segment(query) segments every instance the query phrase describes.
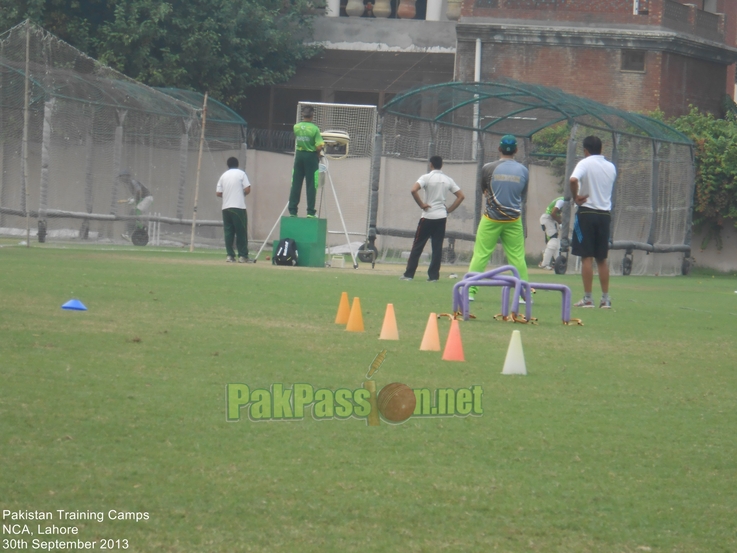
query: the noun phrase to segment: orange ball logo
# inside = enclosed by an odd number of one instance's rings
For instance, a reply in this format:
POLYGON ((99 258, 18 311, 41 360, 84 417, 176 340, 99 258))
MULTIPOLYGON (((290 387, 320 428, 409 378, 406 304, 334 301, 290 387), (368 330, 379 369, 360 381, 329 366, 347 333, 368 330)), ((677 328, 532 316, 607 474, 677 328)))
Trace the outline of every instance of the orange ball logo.
POLYGON ((379 411, 385 420, 396 423, 403 422, 410 418, 414 411, 416 406, 416 398, 413 390, 409 386, 396 382, 384 386, 379 393, 377 402, 379 411))

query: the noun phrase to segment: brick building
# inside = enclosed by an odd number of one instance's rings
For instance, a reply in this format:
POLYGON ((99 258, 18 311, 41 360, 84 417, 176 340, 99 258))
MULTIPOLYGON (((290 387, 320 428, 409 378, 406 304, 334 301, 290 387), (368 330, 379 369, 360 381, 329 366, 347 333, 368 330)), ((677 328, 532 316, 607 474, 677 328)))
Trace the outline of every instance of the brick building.
POLYGON ((737 4, 734 0, 698 0, 696 4, 673 0, 464 0, 461 19, 456 26, 457 42, 455 81, 473 81, 480 64, 480 81, 491 80, 505 76, 521 81, 555 87, 621 109, 640 112, 660 109, 671 117, 687 112, 690 104, 718 114, 725 94, 734 95, 735 80, 737 4))
POLYGON ((551 86, 625 110, 644 112, 660 109, 670 116, 685 113, 691 104, 718 114, 724 94, 734 95, 737 54, 737 0, 663 0, 464 0, 459 14, 450 9, 455 0, 417 0, 418 10, 415 19, 397 19, 394 10, 389 17, 345 17, 344 8, 329 10, 314 19, 314 40, 325 48, 319 56, 300 65, 294 77, 284 84, 251 89, 241 112, 252 128, 291 132, 298 100, 372 104, 381 107, 396 95, 414 87, 446 82, 476 80, 477 45, 480 53, 480 81, 506 76, 519 81, 551 86))

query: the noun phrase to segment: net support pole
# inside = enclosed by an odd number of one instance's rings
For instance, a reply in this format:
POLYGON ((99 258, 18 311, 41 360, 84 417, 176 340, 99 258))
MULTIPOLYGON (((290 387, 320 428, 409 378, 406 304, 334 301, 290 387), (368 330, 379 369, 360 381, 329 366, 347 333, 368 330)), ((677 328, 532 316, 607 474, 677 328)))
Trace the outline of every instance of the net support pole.
MULTIPOLYGON (((242 141, 240 147, 240 159, 242 159, 243 169, 244 173, 246 171, 247 163, 247 153, 248 149, 247 140, 247 127, 241 125, 241 139, 242 141)), ((254 217, 247 217, 247 236, 253 236, 253 229, 257 227, 257 222, 254 217)))
POLYGON ((563 184, 564 204, 561 215, 562 219, 559 232, 560 234, 561 252, 568 252, 569 240, 570 223, 572 210, 571 199, 572 199, 569 181, 572 173, 575 167, 576 159, 576 148, 577 142, 576 138, 578 130, 578 124, 574 123, 571 127, 570 135, 567 148, 565 176, 563 184))
POLYGON ((44 242, 45 238, 47 221, 46 221, 48 205, 48 191, 50 176, 50 159, 51 137, 52 129, 51 120, 55 102, 55 98, 51 97, 45 100, 44 107, 43 129, 41 155, 41 169, 39 193, 38 226, 38 242, 44 242))
POLYGON ((374 144, 370 174, 369 214, 367 224, 367 240, 370 246, 374 246, 376 234, 379 198, 379 194, 381 170, 383 145, 382 129, 383 123, 383 117, 378 120, 376 133, 374 137, 374 144))
MULTIPOLYGON (((528 212, 527 214, 529 191, 529 180, 528 183, 528 192, 525 196, 521 208, 521 213, 523 228, 523 235, 526 240, 528 234, 528 212)), ((523 165, 529 170, 531 145, 532 143, 530 138, 523 138, 524 152, 523 165)))
POLYGON ((688 206, 686 218, 686 230, 684 242, 689 248, 688 256, 690 257, 690 249, 692 238, 693 210, 694 206, 695 168, 695 154, 693 145, 688 145, 689 153, 690 183, 687 196, 688 200, 688 206))
POLYGON ((431 139, 428 145, 428 150, 427 157, 428 159, 436 154, 436 144, 438 129, 437 123, 431 123, 430 126, 431 139))
POLYGON ((184 218, 184 209, 188 160, 189 140, 189 133, 193 120, 191 119, 186 119, 182 121, 183 125, 183 133, 180 139, 179 164, 179 188, 177 204, 177 218, 184 218))
POLYGON ((22 175, 24 194, 24 209, 26 217, 26 247, 30 247, 30 231, 29 192, 28 181, 29 177, 28 156, 29 115, 30 93, 30 80, 29 76, 30 66, 30 20, 26 20, 26 36, 25 67, 24 90, 24 118, 22 152, 23 150, 23 164, 22 175))
MULTIPOLYGON (((117 215, 118 203, 118 189, 119 177, 121 172, 123 141, 123 126, 125 118, 127 114, 127 110, 117 110, 117 125, 115 131, 113 149, 113 173, 111 176, 112 181, 111 186, 111 201, 110 214, 117 215)), ((109 238, 113 239, 113 222, 108 227, 109 238)))
MULTIPOLYGON (((94 200, 93 189, 93 150, 94 146, 93 131, 94 126, 91 122, 86 134, 85 145, 85 158, 86 162, 85 179, 85 205, 87 213, 92 213, 94 200)), ((86 239, 89 237, 89 231, 90 219, 84 219, 80 231, 80 239, 86 239)), ((92 120, 94 115, 90 114, 89 119, 92 120)))
POLYGON ((246 136, 247 131, 245 127, 241 127, 243 136, 242 135, 242 140, 240 148, 240 155, 243 162, 243 170, 246 171, 247 163, 247 159, 248 147, 247 143, 246 136))
POLYGON ((657 141, 653 139, 652 144, 652 156, 653 154, 651 177, 652 211, 651 215, 650 228, 648 239, 649 244, 654 244, 657 238, 657 227, 659 196, 659 156, 661 144, 657 141))
MULTIPOLYGON (((478 129, 480 128, 480 116, 479 95, 475 93, 474 98, 475 100, 473 108, 473 124, 475 128, 472 134, 472 151, 473 159, 477 159, 478 143, 480 137, 478 129)), ((474 72, 474 79, 475 83, 479 83, 481 79, 482 47, 482 43, 481 38, 477 38, 475 45, 474 72)))
POLYGON ((483 167, 485 159, 485 150, 483 138, 482 136, 481 139, 477 141, 476 162, 476 168, 475 191, 474 199, 475 203, 474 224, 474 232, 478 227, 484 207, 484 200, 481 185, 482 183, 483 167))
POLYGON ((611 161, 617 169, 617 175, 615 175, 615 179, 612 187, 610 217, 611 222, 610 225, 610 234, 609 239, 612 244, 614 240, 614 236, 616 219, 616 206, 617 186, 619 162, 619 144, 622 135, 618 133, 612 133, 612 154, 611 161))
MULTIPOLYGON (((4 206, 5 198, 5 158, 5 150, 6 146, 4 141, 0 143, 0 207, 4 206)), ((0 212, 0 227, 4 226, 4 213, 0 212)), ((0 135, 2 135, 2 125, 0 122, 0 135)))
POLYGON ((197 168, 195 186, 194 200, 191 233, 190 247, 189 251, 194 252, 194 241, 196 225, 196 221, 198 202, 199 187, 203 149, 205 134, 208 92, 205 92, 202 113, 202 121, 199 145, 197 168))

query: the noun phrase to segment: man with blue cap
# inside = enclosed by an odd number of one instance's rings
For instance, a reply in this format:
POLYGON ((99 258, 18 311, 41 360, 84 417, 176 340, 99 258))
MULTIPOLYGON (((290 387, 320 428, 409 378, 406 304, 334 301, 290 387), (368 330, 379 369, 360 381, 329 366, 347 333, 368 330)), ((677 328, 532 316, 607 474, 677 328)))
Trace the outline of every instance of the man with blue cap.
MULTIPOLYGON (((483 166, 480 185, 485 198, 485 209, 478 226, 473 254, 468 272, 484 272, 498 241, 501 240, 508 262, 518 270, 521 279, 528 281, 528 273, 525 258, 524 230, 522 222, 522 209, 527 194, 529 177, 528 168, 514 160, 517 149, 517 141, 513 135, 506 135, 501 138, 499 149, 501 155, 500 159, 483 166)), ((473 300, 477 291, 477 287, 469 287, 469 299, 473 300)))

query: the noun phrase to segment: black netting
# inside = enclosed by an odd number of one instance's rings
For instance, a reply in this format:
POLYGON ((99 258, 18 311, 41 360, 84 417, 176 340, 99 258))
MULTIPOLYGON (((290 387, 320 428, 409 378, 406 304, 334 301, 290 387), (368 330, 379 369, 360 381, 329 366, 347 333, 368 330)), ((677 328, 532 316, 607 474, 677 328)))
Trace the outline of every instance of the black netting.
MULTIPOLYGON (((55 236, 118 241, 132 229, 158 224, 169 237, 188 242, 193 211, 204 98, 197 93, 149 88, 95 61, 54 36, 27 22, 0 35, 0 228, 11 233, 25 225, 26 211, 39 220, 51 238, 55 236), (143 183, 154 200, 145 213, 137 212, 133 192, 124 175, 143 183), (24 126, 24 104, 28 87, 28 125, 24 126), (27 143, 27 157, 22 151, 27 143)), ((245 151, 245 121, 223 105, 210 99, 199 179, 209 191, 225 168, 225 161, 231 154, 240 158, 245 151)), ((206 241, 222 233, 220 207, 214 200, 198 204, 198 237, 206 241)))

